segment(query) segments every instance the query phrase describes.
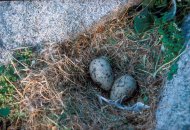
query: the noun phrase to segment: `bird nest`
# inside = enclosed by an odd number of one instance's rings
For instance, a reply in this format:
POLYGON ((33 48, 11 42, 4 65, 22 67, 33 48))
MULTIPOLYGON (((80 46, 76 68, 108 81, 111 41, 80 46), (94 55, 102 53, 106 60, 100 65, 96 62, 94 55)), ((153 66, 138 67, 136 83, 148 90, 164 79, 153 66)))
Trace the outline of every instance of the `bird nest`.
POLYGON ((135 33, 132 27, 133 16, 129 15, 128 11, 124 11, 119 17, 95 28, 93 32, 82 34, 73 41, 69 41, 59 44, 47 44, 40 53, 37 54, 33 59, 34 63, 29 69, 27 76, 20 81, 23 87, 17 87, 17 90, 15 94, 15 99, 18 105, 18 110, 11 113, 23 113, 22 118, 18 116, 11 127, 19 126, 19 128, 23 127, 26 129, 56 129, 60 128, 69 129, 115 129, 119 130, 132 128, 139 129, 151 129, 154 125, 154 116, 156 105, 158 98, 158 92, 162 84, 163 76, 161 69, 163 62, 161 51, 161 45, 156 30, 153 34, 149 32, 139 35, 135 33), (100 56, 105 56, 109 58, 111 66, 112 66, 115 78, 125 74, 129 74, 133 76, 137 82, 138 88, 130 99, 125 100, 123 103, 126 105, 132 105, 138 101, 150 106, 150 109, 137 113, 130 112, 116 108, 107 104, 100 105, 96 95, 99 94, 109 99, 110 92, 103 91, 100 87, 91 80, 89 72, 89 65, 91 61, 100 56))

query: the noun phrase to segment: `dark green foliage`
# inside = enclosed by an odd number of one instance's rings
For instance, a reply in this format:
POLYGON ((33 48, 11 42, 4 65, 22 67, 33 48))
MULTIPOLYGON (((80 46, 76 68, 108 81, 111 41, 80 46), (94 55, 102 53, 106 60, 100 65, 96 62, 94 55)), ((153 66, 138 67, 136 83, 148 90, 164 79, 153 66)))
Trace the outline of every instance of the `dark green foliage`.
MULTIPOLYGON (((176 7, 180 8, 185 7, 187 8, 187 4, 189 4, 190 2, 188 3, 180 2, 176 4, 175 2, 171 4, 169 4, 173 1, 165 0, 154 0, 148 1, 150 0, 144 0, 142 6, 143 4, 144 11, 134 18, 134 28, 137 33, 143 33, 148 30, 151 30, 151 32, 157 31, 159 33, 163 50, 163 55, 164 59, 163 64, 169 63, 170 62, 176 58, 175 63, 177 59, 176 57, 181 53, 183 49, 184 37, 180 28, 178 27, 180 22, 178 21, 177 23, 176 19, 181 16, 177 15, 174 15, 176 10, 176 7), (147 17, 142 17, 145 19, 138 19, 143 13, 147 14, 144 16, 149 16, 147 17), (168 5, 172 5, 173 6, 168 6, 168 5)), ((172 75, 176 73, 177 71, 177 65, 172 65, 168 74, 168 79, 172 79, 172 75)))
POLYGON ((169 62, 176 57, 177 57, 182 50, 183 48, 184 38, 182 33, 181 30, 180 30, 175 22, 176 21, 171 21, 167 23, 163 23, 156 19, 155 22, 155 26, 156 24, 159 28, 158 27, 158 32, 160 35, 162 39, 161 39, 164 49, 164 63, 168 63, 169 62))
POLYGON ((8 108, 1 108, 0 111, 0 117, 7 117, 8 116, 10 112, 10 108, 6 107, 8 108))
POLYGON ((172 65, 168 74, 168 80, 170 80, 174 77, 172 76, 177 73, 178 67, 178 63, 177 65, 176 63, 172 65))
POLYGON ((13 96, 15 91, 14 86, 15 83, 19 82, 19 81, 21 77, 20 76, 25 73, 23 71, 21 74, 20 70, 24 68, 26 66, 22 66, 24 65, 29 66, 31 63, 32 51, 29 49, 22 49, 24 50, 19 50, 14 53, 13 55, 15 59, 13 59, 13 62, 7 65, 0 65, 0 117, 7 117, 10 112, 10 108, 7 106, 11 106, 14 101, 13 96))
MULTIPOLYGON (((181 30, 178 26, 175 20, 176 19, 170 20, 168 22, 167 18, 169 14, 168 12, 167 15, 165 15, 161 18, 160 19, 156 17, 155 18, 155 24, 157 28, 158 26, 158 33, 160 34, 161 38, 162 45, 164 49, 163 53, 164 55, 164 60, 163 64, 168 63, 173 60, 182 52, 184 45, 185 40, 181 30)), ((170 71, 168 73, 168 79, 171 80, 173 75, 173 74, 177 73, 177 69, 178 67, 176 63, 177 59, 176 59, 171 67, 170 66, 170 71)), ((172 17, 168 18, 169 19, 172 17)))
POLYGON ((10 102, 12 102, 12 96, 9 96, 13 94, 14 90, 13 85, 9 82, 14 82, 18 80, 19 79, 18 74, 17 76, 14 72, 14 69, 12 65, 6 65, 8 66, 2 65, 0 67, 0 108, 6 104, 10 102))
MULTIPOLYGON (((30 49, 22 49, 24 50, 19 50, 14 53, 14 57, 19 61, 23 63, 21 64, 30 65, 31 64, 32 50, 30 49)), ((21 65, 20 66, 21 68, 21 65)))
POLYGON ((140 14, 135 17, 134 22, 134 28, 137 33, 141 33, 147 31, 149 29, 150 29, 151 26, 153 22, 153 17, 152 19, 151 13, 150 15, 147 8, 143 10, 140 14))

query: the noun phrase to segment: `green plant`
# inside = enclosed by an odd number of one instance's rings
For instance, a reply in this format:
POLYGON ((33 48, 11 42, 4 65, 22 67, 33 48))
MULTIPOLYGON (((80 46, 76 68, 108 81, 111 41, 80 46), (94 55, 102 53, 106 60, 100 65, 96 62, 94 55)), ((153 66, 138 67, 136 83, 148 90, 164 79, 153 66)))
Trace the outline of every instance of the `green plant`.
POLYGON ((18 50, 14 52, 12 61, 7 65, 5 65, 1 64, 0 67, 0 117, 7 117, 10 113, 10 108, 17 107, 13 105, 14 103, 14 97, 16 86, 17 86, 19 81, 26 75, 26 72, 23 71, 23 69, 31 64, 31 61, 32 53, 31 49, 21 49, 23 50, 18 50))
POLYGON ((147 31, 149 28, 150 30, 150 28, 153 23, 153 18, 151 14, 149 13, 148 8, 145 8, 142 12, 138 13, 140 14, 138 15, 134 18, 134 28, 137 33, 141 33, 147 31))
POLYGON ((10 108, 6 107, 7 108, 1 108, 0 111, 0 116, 3 117, 7 117, 8 116, 10 112, 10 108))
POLYGON ((177 73, 178 68, 178 64, 174 63, 170 68, 170 71, 168 73, 168 78, 170 81, 173 77, 173 75, 177 73))
POLYGON ((3 108, 8 106, 6 105, 13 102, 13 96, 12 96, 14 92, 14 89, 13 82, 15 82, 19 79, 18 75, 15 74, 14 67, 10 64, 6 66, 5 65, 1 65, 0 68, 0 108, 3 108))
MULTIPOLYGON (((175 64, 178 59, 177 57, 179 56, 182 51, 183 51, 184 47, 183 42, 184 44, 184 38, 181 30, 179 27, 179 23, 181 23, 176 21, 176 19, 181 16, 175 16, 177 9, 177 7, 186 7, 187 3, 176 3, 175 0, 172 0, 172 7, 168 8, 168 4, 169 5, 167 0, 151 0, 153 1, 144 0, 142 6, 143 4, 143 10, 140 14, 135 17, 134 22, 134 28, 137 33, 144 33, 147 31, 151 31, 152 33, 157 32, 158 32, 162 46, 162 56, 164 59, 163 64, 164 65, 160 67, 165 67, 165 65, 170 65, 170 70, 168 73, 168 79, 172 79, 173 73, 174 75, 177 71, 177 65, 175 64)), ((156 75, 158 70, 159 71, 163 69, 159 67, 155 74, 152 75, 156 75)), ((163 59, 161 58, 160 58, 158 59, 163 59)))
POLYGON ((163 23, 158 20, 156 20, 155 23, 156 25, 160 25, 158 29, 158 33, 160 34, 162 43, 163 43, 163 44, 162 48, 163 46, 164 59, 164 63, 166 63, 170 61, 179 55, 180 51, 181 52, 183 48, 184 39, 181 29, 179 29, 176 23, 174 22, 176 21, 172 21, 165 23, 163 23))

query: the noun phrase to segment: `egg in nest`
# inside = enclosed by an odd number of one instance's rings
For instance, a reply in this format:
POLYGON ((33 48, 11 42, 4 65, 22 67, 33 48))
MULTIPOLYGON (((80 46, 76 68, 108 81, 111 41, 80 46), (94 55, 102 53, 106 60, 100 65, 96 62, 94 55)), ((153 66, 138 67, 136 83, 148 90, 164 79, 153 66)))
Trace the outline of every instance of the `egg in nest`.
POLYGON ((108 61, 106 57, 99 57, 101 58, 97 58, 93 60, 90 64, 90 69, 89 67, 90 73, 90 75, 93 81, 100 85, 101 88, 105 90, 110 90, 112 86, 114 78, 111 66, 108 61))
POLYGON ((131 97, 137 86, 136 83, 135 79, 131 76, 127 74, 123 76, 122 76, 115 80, 114 84, 113 84, 110 96, 111 101, 112 100, 119 100, 124 98, 126 99, 130 97, 131 97))

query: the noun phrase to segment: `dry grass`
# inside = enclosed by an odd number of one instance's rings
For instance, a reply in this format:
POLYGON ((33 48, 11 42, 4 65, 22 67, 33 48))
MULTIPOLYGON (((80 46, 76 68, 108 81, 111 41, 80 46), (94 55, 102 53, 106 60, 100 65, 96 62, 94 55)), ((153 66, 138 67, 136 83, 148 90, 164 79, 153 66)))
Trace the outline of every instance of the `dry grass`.
POLYGON ((131 17, 126 9, 118 18, 108 22, 104 25, 97 27, 94 32, 93 32, 79 36, 75 41, 69 41, 62 44, 50 45, 52 44, 47 45, 38 56, 34 65, 28 74, 28 76, 21 81, 22 87, 17 88, 17 94, 15 95, 19 108, 19 113, 25 113, 22 119, 18 119, 11 127, 18 126, 27 129, 37 130, 58 129, 58 127, 64 129, 75 129, 73 130, 84 129, 102 129, 119 130, 132 128, 139 129, 151 129, 154 125, 154 113, 156 106, 158 91, 162 83, 162 75, 159 71, 156 76, 151 75, 162 65, 162 59, 158 59, 160 52, 159 38, 156 31, 154 34, 146 33, 142 36, 135 34, 131 28, 133 15, 131 17), (90 78, 88 69, 90 61, 102 55, 107 56, 110 60, 111 65, 115 74, 115 78, 127 73, 133 76, 136 80, 138 84, 138 88, 133 97, 123 103, 130 105, 137 101, 141 101, 151 106, 151 109, 137 114, 123 111, 107 105, 100 106, 96 96, 97 93, 109 98, 109 92, 106 92, 100 89, 98 85, 94 84, 90 78))

